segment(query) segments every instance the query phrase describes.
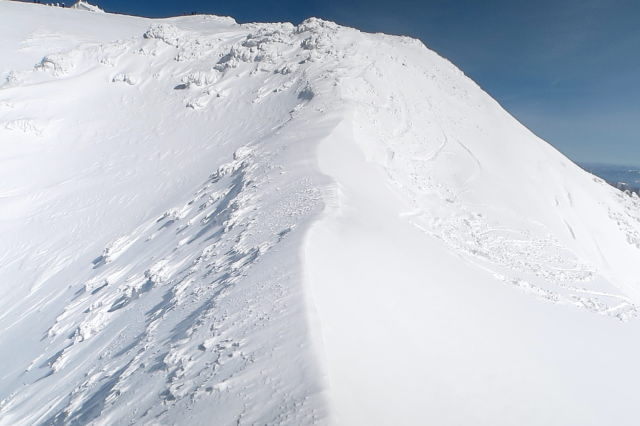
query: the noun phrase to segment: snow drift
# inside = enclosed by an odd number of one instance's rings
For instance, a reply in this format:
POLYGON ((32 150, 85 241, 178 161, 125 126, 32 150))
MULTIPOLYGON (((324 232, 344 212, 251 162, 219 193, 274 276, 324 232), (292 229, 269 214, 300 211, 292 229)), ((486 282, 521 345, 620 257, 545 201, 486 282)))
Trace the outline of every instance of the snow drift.
POLYGON ((635 424, 639 320, 640 200, 622 193, 581 169, 521 125, 453 65, 410 38, 367 34, 313 18, 299 24, 238 24, 230 17, 200 16, 153 20, 0 1, 0 165, 0 424, 577 424, 635 424))

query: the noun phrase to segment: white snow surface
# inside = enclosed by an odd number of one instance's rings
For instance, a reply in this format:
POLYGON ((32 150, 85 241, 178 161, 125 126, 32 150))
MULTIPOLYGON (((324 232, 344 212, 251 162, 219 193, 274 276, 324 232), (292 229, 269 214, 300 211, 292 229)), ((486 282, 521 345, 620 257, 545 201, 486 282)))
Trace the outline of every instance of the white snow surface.
POLYGON ((585 425, 637 425, 640 334, 640 199, 623 194, 578 167, 519 123, 457 68, 414 39, 361 32, 313 18, 299 24, 237 24, 231 17, 199 16, 155 20, 0 1, 0 425, 114 424, 585 425))

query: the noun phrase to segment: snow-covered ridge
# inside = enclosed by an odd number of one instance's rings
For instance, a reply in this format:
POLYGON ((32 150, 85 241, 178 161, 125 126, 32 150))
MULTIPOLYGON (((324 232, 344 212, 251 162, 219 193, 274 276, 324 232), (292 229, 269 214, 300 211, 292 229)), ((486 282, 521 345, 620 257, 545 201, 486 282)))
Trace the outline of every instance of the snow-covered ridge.
POLYGON ((497 414, 511 425, 526 412, 532 425, 552 415, 561 424, 625 417, 636 406, 602 389, 630 387, 635 379, 628 368, 639 354, 636 335, 640 284, 635 265, 640 256, 640 203, 586 173, 519 124, 462 72, 414 39, 363 33, 312 17, 300 24, 238 24, 230 18, 202 16, 154 20, 2 2, 0 14, 13 24, 2 26, 0 111, 0 424, 212 424, 423 424, 496 424, 497 414), (590 371, 593 387, 579 384, 584 370, 595 363, 609 363, 609 371, 590 371), (531 416, 532 403, 547 409, 531 416), (607 402, 594 408, 592 398, 607 402))

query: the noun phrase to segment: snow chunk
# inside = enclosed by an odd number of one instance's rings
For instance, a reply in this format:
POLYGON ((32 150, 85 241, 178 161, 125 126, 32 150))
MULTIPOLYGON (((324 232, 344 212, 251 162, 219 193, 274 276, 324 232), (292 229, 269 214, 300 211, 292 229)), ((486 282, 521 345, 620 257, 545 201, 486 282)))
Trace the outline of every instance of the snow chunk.
POLYGON ((177 47, 179 46, 180 38, 180 32, 178 28, 174 25, 170 24, 154 24, 149 27, 149 29, 144 33, 143 37, 147 39, 157 39, 162 41, 172 46, 177 47))
POLYGON ((324 34, 315 34, 308 37, 301 42, 301 47, 306 50, 327 49, 332 45, 332 42, 328 35, 324 34))
POLYGON ((69 73, 74 67, 74 62, 70 54, 64 54, 58 53, 45 56, 35 67, 36 70, 40 70, 49 72, 55 76, 61 76, 69 73))
POLYGON ((298 94, 298 99, 308 101, 312 100, 315 95, 314 91, 310 85, 306 85, 298 94))
POLYGON ((321 32, 325 30, 335 31, 338 29, 338 25, 336 23, 313 17, 307 19, 300 24, 296 28, 296 33, 311 32, 321 32))
POLYGON ((22 132, 26 134, 31 134, 39 136, 43 133, 43 127, 32 119, 17 119, 15 120, 11 120, 3 123, 3 127, 7 130, 12 131, 18 131, 22 132))
POLYGON ((118 73, 112 78, 112 82, 121 82, 125 83, 129 85, 135 85, 139 82, 138 78, 127 73, 118 73))
POLYGON ((104 13, 104 10, 97 6, 81 0, 80 0, 71 6, 72 10, 73 9, 81 10, 100 13, 104 13))
POLYGON ((4 87, 12 87, 16 86, 20 83, 20 79, 17 72, 12 70, 7 75, 5 79, 5 83, 1 86, 4 87))
POLYGON ((107 264, 111 262, 116 259, 123 253, 135 242, 135 238, 132 238, 125 236, 119 238, 107 246, 103 251, 101 255, 93 261, 94 268, 98 267, 102 265, 107 264))
POLYGON ((207 72, 197 71, 199 72, 192 72, 182 78, 181 80, 183 84, 178 88, 185 88, 200 87, 209 85, 215 83, 217 79, 215 75, 211 73, 207 72))

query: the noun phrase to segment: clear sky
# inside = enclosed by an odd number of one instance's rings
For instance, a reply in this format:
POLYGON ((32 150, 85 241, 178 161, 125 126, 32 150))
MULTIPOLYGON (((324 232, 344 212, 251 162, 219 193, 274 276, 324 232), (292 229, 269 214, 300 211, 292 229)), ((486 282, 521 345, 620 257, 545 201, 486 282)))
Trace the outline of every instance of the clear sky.
POLYGON ((528 127, 576 161, 599 162, 640 166, 640 0, 324 0, 194 0, 172 1, 92 0, 108 11, 158 17, 194 12, 233 16, 238 22, 259 21, 289 21, 297 23, 310 16, 316 16, 367 31, 407 35, 419 38, 429 47, 455 63, 528 127))

